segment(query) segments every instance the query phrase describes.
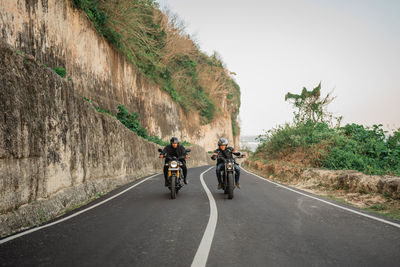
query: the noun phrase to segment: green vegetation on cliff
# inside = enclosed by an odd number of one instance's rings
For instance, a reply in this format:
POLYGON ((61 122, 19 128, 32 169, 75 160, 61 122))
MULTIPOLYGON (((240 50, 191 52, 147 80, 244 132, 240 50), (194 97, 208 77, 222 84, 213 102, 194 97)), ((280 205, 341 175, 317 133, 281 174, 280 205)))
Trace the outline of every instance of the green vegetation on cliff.
POLYGON ((273 160, 280 160, 313 167, 322 167, 330 169, 353 169, 369 174, 392 174, 400 176, 400 129, 390 135, 382 129, 382 125, 375 125, 370 128, 355 124, 348 124, 343 127, 333 125, 332 121, 334 117, 326 111, 326 106, 332 99, 329 95, 321 99, 320 85, 309 92, 304 88, 300 95, 287 93, 286 99, 294 100, 295 114, 294 122, 285 124, 269 131, 264 135, 260 136, 261 143, 255 153, 254 157, 268 161, 273 160))
MULTIPOLYGON (((116 118, 126 127, 130 130, 134 132, 139 136, 149 141, 157 144, 163 146, 169 145, 169 142, 163 141, 160 137, 156 136, 152 136, 148 134, 146 129, 141 126, 139 119, 139 114, 135 112, 130 113, 124 105, 120 104, 118 107, 118 112, 119 113, 115 114, 108 110, 102 108, 98 106, 98 107, 94 109, 98 112, 106 114, 116 118)), ((180 143, 185 146, 190 146, 191 144, 185 140, 180 143)), ((81 97, 87 102, 92 104, 92 100, 85 97, 81 97)))
POLYGON ((160 138, 157 136, 152 136, 148 135, 146 129, 142 127, 139 121, 139 115, 135 112, 131 113, 127 110, 125 106, 119 104, 118 109, 118 113, 116 114, 116 118, 124 125, 129 129, 135 132, 141 137, 147 140, 158 144, 164 146, 169 144, 170 143, 164 141, 160 138))
POLYGON ((184 31, 175 20, 170 18, 160 10, 158 4, 152 0, 74 0, 75 6, 84 11, 92 22, 98 33, 103 36, 117 49, 121 51, 134 66, 151 81, 157 84, 164 90, 187 112, 194 111, 201 115, 203 125, 210 122, 217 116, 224 103, 232 117, 233 130, 237 135, 239 130, 236 119, 239 111, 240 103, 240 88, 232 78, 217 54, 209 56, 199 50, 198 46, 184 31))

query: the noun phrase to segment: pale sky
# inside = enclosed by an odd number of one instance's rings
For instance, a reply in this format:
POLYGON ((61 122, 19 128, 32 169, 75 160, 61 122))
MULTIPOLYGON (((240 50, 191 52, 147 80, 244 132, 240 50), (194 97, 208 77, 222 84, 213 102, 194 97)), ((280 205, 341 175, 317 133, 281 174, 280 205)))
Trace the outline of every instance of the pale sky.
POLYGON ((337 98, 330 108, 335 114, 344 116, 344 123, 357 123, 368 125, 383 123, 386 129, 400 128, 400 0, 259 0, 238 1, 234 0, 159 0, 160 6, 166 6, 184 20, 187 26, 187 33, 194 35, 202 50, 210 54, 215 50, 221 55, 229 70, 237 73, 236 79, 241 88, 242 102, 240 113, 242 135, 256 135, 275 126, 292 120, 292 109, 290 104, 284 101, 286 92, 299 93, 303 87, 311 89, 321 81, 323 93, 333 91, 337 98))

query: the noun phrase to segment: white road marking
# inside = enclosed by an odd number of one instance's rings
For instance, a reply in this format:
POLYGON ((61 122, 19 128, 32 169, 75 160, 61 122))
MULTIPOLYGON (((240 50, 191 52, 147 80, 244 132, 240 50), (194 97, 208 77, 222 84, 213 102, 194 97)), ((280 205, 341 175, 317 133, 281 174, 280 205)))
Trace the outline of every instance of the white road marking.
POLYGON ((216 204, 215 200, 212 195, 212 194, 205 183, 203 177, 204 174, 214 167, 210 167, 210 168, 203 172, 200 176, 200 180, 209 200, 210 208, 210 215, 208 223, 197 251, 191 265, 193 267, 201 267, 206 266, 207 261, 209 253, 212 243, 217 223, 218 213, 216 204))
POLYGON ((400 224, 376 217, 348 208, 338 205, 322 199, 309 195, 306 194, 283 185, 272 181, 266 178, 262 177, 247 170, 243 168, 242 169, 248 173, 253 175, 261 179, 277 186, 296 193, 315 200, 319 201, 338 208, 341 209, 345 210, 352 213, 372 219, 381 222, 395 227, 400 228, 400 224))
POLYGON ((94 205, 75 213, 71 215, 61 219, 45 225, 34 228, 31 229, 8 237, 0 240, 0 244, 2 244, 12 240, 31 233, 40 230, 60 223, 70 219, 83 213, 90 210, 95 208, 119 196, 125 193, 135 187, 152 178, 160 174, 155 174, 133 185, 117 194, 114 195, 94 205))

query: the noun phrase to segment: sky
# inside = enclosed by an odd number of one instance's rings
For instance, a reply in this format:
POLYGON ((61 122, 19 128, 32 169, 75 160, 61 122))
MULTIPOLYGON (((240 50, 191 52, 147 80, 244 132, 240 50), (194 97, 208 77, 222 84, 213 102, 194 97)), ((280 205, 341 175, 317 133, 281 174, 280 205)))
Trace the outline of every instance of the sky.
POLYGON ((168 9, 177 14, 186 23, 186 30, 199 44, 201 49, 210 55, 214 50, 219 53, 230 71, 237 73, 236 79, 242 91, 240 115, 241 135, 257 135, 280 124, 292 121, 293 115, 292 106, 283 99, 287 92, 300 93, 302 88, 312 89, 321 82, 323 95, 332 91, 336 98, 329 108, 335 115, 344 116, 343 123, 357 123, 366 125, 383 124, 385 129, 390 130, 400 128, 400 0, 249 0, 245 1, 229 0, 159 0, 160 6, 168 9))

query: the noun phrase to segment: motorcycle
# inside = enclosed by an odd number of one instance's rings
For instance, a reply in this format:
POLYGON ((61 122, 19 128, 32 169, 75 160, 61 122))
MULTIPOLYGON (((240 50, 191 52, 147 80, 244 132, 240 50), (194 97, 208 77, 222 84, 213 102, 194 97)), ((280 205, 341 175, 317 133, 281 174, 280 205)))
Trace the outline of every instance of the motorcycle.
POLYGON ((244 155, 240 155, 242 156, 237 156, 233 158, 229 159, 228 159, 218 156, 217 159, 224 161, 224 168, 221 172, 221 177, 223 178, 222 185, 222 189, 224 190, 224 194, 228 194, 228 199, 233 199, 234 194, 233 193, 234 190, 236 186, 235 185, 235 174, 236 176, 235 169, 235 159, 242 158, 246 156, 244 155))
MULTIPOLYGON (((179 157, 164 155, 162 149, 158 149, 158 150, 162 156, 163 155, 168 161, 169 162, 164 165, 169 167, 168 168, 168 176, 169 184, 168 189, 169 187, 171 199, 175 199, 180 189, 184 186, 183 179, 183 171, 181 167, 184 164, 180 161, 186 158, 184 157, 186 156, 179 157)), ((186 148, 186 152, 190 152, 191 150, 186 148)))

